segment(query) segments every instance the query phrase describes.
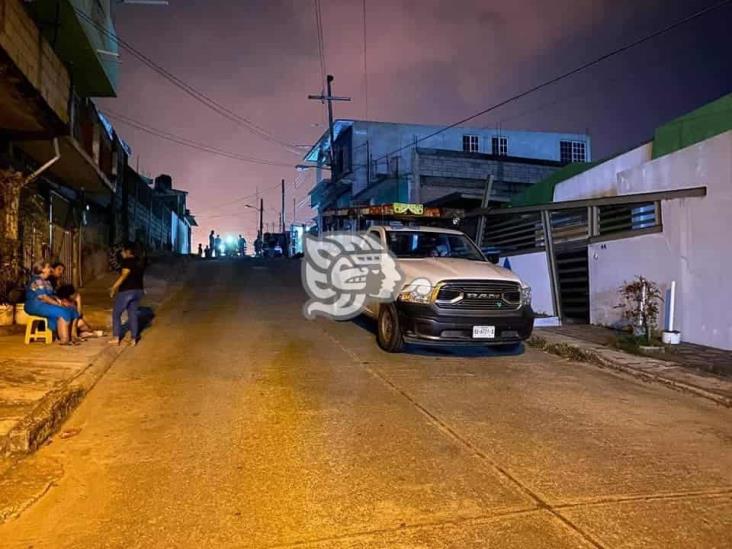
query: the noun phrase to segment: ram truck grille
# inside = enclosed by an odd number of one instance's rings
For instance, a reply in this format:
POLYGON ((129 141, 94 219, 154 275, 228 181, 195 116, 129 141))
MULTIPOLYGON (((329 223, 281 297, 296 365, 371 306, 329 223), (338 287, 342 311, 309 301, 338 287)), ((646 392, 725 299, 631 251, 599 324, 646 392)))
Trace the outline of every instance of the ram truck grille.
POLYGON ((520 309, 521 303, 521 296, 520 285, 514 282, 498 281, 458 281, 446 282, 441 288, 437 296, 435 304, 442 309, 460 310, 464 309, 494 311, 507 311, 520 309))

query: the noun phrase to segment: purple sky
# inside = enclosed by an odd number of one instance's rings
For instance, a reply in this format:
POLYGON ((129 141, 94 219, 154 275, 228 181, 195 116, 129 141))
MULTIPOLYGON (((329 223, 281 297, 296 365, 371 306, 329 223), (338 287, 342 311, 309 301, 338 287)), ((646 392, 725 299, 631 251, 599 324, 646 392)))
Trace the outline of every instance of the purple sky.
MULTIPOLYGON (((714 0, 514 0, 506 3, 483 0, 367 0, 368 115, 370 119, 446 125, 712 4, 714 0)), ((116 25, 120 37, 189 84, 290 144, 311 145, 324 130, 325 112, 321 103, 307 100, 307 95, 322 90, 313 0, 171 0, 168 7, 134 5, 118 7, 116 25)), ((521 100, 473 122, 477 126, 535 130, 590 131, 595 159, 626 149, 650 137, 655 126, 732 90, 732 56, 728 54, 732 9, 728 6, 536 95, 521 100)), ((312 185, 312 175, 294 190, 295 168, 264 166, 215 156, 170 143, 115 121, 115 126, 132 146, 143 173, 173 175, 175 186, 189 192, 189 206, 200 222, 193 242, 202 241, 212 228, 223 234, 243 232, 249 241, 255 236, 257 213, 241 206, 258 187, 265 201, 265 222, 277 222, 280 179, 287 180, 287 221, 291 221, 293 196, 299 204, 312 185)), ((221 149, 295 166, 301 157, 260 138, 204 107, 122 50, 118 98, 100 101, 100 105, 159 129, 221 149)), ((335 75, 335 94, 353 96, 353 102, 336 104, 336 118, 365 118, 362 0, 321 0, 327 71, 335 75)), ((298 209, 298 222, 310 218, 309 208, 298 209)))

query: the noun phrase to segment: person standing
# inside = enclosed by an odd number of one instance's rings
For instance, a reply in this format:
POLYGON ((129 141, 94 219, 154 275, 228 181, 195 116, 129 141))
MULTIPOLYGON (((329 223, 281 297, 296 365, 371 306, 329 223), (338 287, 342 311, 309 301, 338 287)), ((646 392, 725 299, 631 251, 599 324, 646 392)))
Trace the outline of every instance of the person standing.
POLYGON ((199 258, 202 258, 203 256, 203 248, 201 243, 198 244, 198 249, 197 254, 199 258))
POLYGON ((219 257, 223 256, 221 248, 222 241, 220 235, 216 235, 214 239, 214 255, 215 257, 219 257))
POLYGON ((212 229, 209 235, 209 248, 211 251, 213 257, 215 257, 216 253, 215 252, 215 233, 212 229))
POLYGON ((121 317, 123 312, 127 312, 128 322, 133 346, 137 344, 140 338, 138 312, 140 302, 144 295, 144 264, 141 258, 137 258, 133 243, 128 243, 123 246, 120 274, 110 290, 110 297, 115 299, 113 311, 113 338, 111 343, 118 344, 122 341, 122 330, 121 317))

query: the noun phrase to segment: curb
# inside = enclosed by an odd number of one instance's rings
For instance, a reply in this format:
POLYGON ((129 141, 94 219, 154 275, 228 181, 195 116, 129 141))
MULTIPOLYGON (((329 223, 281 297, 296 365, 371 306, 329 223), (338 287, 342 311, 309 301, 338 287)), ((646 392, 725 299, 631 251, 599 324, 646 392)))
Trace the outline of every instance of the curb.
POLYGON ((102 351, 80 372, 74 377, 70 379, 61 387, 47 393, 39 402, 32 412, 21 420, 4 436, 0 440, 0 456, 5 457, 20 454, 28 454, 34 452, 52 435, 111 366, 124 351, 124 347, 110 347, 102 351))
MULTIPOLYGON (((727 408, 732 408, 732 398, 713 392, 702 387, 661 374, 632 366, 613 359, 605 354, 593 344, 586 344, 568 336, 558 336, 551 334, 533 335, 527 342, 528 345, 538 349, 564 358, 594 365, 603 368, 615 370, 649 382, 660 383, 675 390, 692 394, 712 401, 727 408)), ((657 359, 647 359, 647 363, 651 365, 658 365, 660 370, 664 368, 673 368, 677 366, 657 359)), ((644 357, 638 357, 640 361, 644 357)))
MULTIPOLYGON (((85 368, 61 387, 47 393, 39 402, 32 412, 20 421, 10 431, 0 438, 0 458, 17 457, 33 453, 56 432, 59 427, 125 350, 127 346, 109 346, 95 356, 85 368)), ((173 282, 166 281, 161 299, 155 301, 156 309, 160 310, 185 286, 181 280, 173 282)), ((186 272, 186 266, 181 271, 186 272)))

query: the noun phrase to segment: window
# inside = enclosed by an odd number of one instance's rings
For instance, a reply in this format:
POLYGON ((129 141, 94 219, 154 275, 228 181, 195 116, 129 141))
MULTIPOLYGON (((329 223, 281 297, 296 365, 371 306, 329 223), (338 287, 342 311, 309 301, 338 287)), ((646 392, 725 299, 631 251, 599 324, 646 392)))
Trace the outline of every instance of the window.
POLYGON ((475 135, 463 135, 463 152, 479 152, 479 136, 475 135))
POLYGON ((492 145, 492 154, 500 156, 507 156, 507 137, 493 137, 491 141, 492 145))
POLYGON ((586 150, 585 143, 576 141, 560 141, 560 161, 564 163, 577 162, 586 162, 586 150))
POLYGON ((442 233, 434 231, 393 231, 387 231, 388 244, 390 251, 400 258, 416 258, 439 257, 459 258, 485 262, 483 255, 466 235, 447 233, 442 233))

